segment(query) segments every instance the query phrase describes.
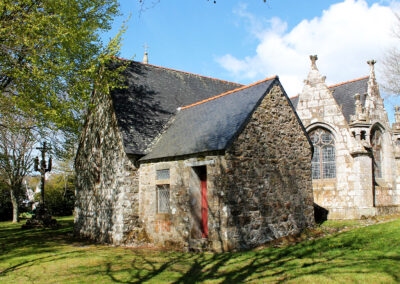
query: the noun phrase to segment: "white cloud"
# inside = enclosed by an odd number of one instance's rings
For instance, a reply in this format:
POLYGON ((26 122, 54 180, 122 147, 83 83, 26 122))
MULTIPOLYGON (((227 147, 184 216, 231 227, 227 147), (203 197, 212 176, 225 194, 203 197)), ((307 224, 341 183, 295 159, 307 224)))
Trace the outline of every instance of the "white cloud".
MULTIPOLYGON (((289 96, 293 96, 302 91, 303 80, 307 75, 310 65, 308 55, 317 54, 319 58, 317 64, 321 73, 327 76, 328 84, 341 82, 368 75, 368 68, 366 61, 370 59, 377 59, 378 63, 382 61, 386 48, 394 44, 392 30, 395 19, 393 9, 398 9, 399 1, 393 1, 388 7, 377 3, 370 6, 363 0, 346 0, 330 6, 328 10, 324 10, 321 16, 308 20, 304 20, 289 31, 286 23, 279 18, 263 19, 258 19, 246 10, 246 6, 240 6, 235 13, 249 24, 251 34, 259 41, 255 55, 243 58, 237 58, 229 54, 217 58, 217 62, 238 80, 247 79, 258 79, 276 74, 280 77, 281 81, 289 96)), ((379 72, 379 64, 377 68, 379 72)))

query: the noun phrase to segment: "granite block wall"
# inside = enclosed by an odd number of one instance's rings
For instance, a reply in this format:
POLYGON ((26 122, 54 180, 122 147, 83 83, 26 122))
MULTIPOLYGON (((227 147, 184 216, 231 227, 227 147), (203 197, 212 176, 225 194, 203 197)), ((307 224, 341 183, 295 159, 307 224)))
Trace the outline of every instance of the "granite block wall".
POLYGON ((135 161, 136 157, 128 157, 124 150, 121 134, 118 128, 117 122, 113 108, 111 96, 99 94, 93 96, 92 103, 93 107, 89 112, 81 138, 75 164, 77 175, 75 213, 74 211, 75 233, 97 241, 118 244, 129 242, 134 236, 139 227, 138 218, 138 176, 135 161))
POLYGON ((311 178, 311 163, 312 149, 303 129, 282 90, 279 86, 274 86, 261 103, 243 131, 238 137, 225 155, 226 161, 225 174, 222 178, 222 187, 224 191, 224 203, 227 207, 228 215, 227 231, 230 242, 229 246, 247 248, 256 246, 276 238, 296 233, 309 226, 314 225, 313 196, 311 178))
POLYGON ((261 103, 245 126, 243 130, 227 151, 218 155, 207 154, 161 161, 143 163, 139 169, 140 177, 140 219, 151 243, 161 246, 171 246, 183 249, 198 249, 199 241, 201 245, 200 249, 219 251, 236 250, 252 248, 276 238, 297 233, 307 227, 314 225, 313 198, 311 180, 311 146, 294 112, 279 86, 275 86, 261 103), (206 166, 207 176, 208 224, 209 236, 203 240, 194 234, 193 225, 196 220, 190 209, 191 200, 189 192, 200 185, 193 169, 199 166, 206 166), (156 186, 160 184, 168 184, 170 188, 170 210, 168 214, 158 214, 156 186), (156 180, 156 170, 170 169, 170 177, 166 180, 156 180))

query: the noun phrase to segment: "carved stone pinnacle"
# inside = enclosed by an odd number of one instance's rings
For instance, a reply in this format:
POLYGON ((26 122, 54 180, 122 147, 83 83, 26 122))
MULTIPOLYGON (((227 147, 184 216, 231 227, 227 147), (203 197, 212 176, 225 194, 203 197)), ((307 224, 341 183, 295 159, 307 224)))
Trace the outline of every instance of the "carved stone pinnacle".
POLYGON ((317 69, 316 62, 317 59, 318 61, 318 56, 316 55, 310 55, 311 64, 311 68, 313 69, 317 69))

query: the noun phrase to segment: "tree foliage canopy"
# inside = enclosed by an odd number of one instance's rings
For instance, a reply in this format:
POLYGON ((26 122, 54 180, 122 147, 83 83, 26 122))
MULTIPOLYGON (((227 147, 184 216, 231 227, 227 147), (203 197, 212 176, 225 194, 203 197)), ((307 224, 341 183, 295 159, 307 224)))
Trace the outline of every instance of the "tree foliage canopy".
POLYGON ((90 96, 100 64, 104 63, 105 55, 113 55, 118 39, 107 46, 103 45, 100 38, 100 33, 110 29, 113 18, 118 14, 118 4, 116 0, 1 0, 0 6, 0 105, 16 105, 18 109, 33 116, 38 123, 63 131, 77 132, 79 127, 82 114, 90 96))

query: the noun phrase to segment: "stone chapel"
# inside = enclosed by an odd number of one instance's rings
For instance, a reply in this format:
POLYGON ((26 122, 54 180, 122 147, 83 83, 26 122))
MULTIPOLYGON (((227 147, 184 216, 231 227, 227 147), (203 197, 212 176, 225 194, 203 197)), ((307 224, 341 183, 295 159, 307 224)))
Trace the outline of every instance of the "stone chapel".
POLYGON ((325 76, 321 75, 316 65, 317 56, 310 56, 311 62, 311 69, 305 81, 303 90, 297 97, 291 98, 292 102, 308 133, 314 146, 314 151, 312 161, 312 177, 314 200, 316 204, 328 210, 328 219, 357 219, 363 216, 369 216, 399 212, 400 200, 400 109, 396 107, 395 122, 391 128, 375 76, 374 66, 375 60, 368 61, 370 69, 369 76, 330 86, 325 83, 325 76))
POLYGON ((314 224, 314 216, 311 171, 312 143, 293 106, 286 94, 277 75, 247 86, 133 61, 125 61, 128 65, 123 75, 126 80, 126 88, 111 90, 111 95, 94 93, 81 137, 75 163, 77 175, 75 217, 75 233, 101 242, 132 245, 152 245, 185 249, 225 251, 255 247, 273 239, 296 233, 314 224))

